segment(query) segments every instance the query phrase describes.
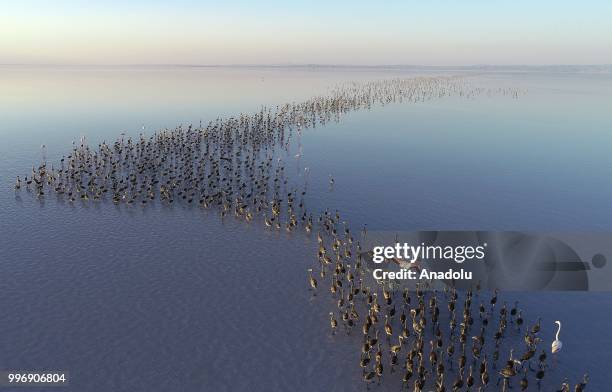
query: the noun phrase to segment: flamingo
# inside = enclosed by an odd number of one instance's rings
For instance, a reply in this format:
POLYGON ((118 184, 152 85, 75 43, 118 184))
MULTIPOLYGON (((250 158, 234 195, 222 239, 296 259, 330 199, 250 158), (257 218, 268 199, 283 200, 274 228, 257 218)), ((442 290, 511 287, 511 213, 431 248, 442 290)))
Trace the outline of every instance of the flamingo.
POLYGON ((562 343, 559 339, 559 336, 561 328, 561 323, 560 321, 556 321, 554 322, 558 325, 558 329, 556 333, 556 337, 554 341, 552 342, 551 349, 552 353, 555 354, 559 352, 562 348, 562 343))

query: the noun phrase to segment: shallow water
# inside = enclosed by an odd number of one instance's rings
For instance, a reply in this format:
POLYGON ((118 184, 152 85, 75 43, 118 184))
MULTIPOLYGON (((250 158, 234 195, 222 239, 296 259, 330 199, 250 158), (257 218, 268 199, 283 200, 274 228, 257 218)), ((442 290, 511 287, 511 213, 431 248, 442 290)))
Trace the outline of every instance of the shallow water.
MULTIPOLYGON (((351 390, 362 387, 355 343, 331 344, 349 338, 329 335, 327 294, 313 299, 307 290, 305 269, 311 266, 317 242, 305 235, 269 232, 258 222, 247 224, 189 207, 124 208, 107 203, 71 206, 48 196, 42 204, 23 191, 17 198, 11 188, 16 174, 25 175, 41 158, 40 144, 46 144, 46 158, 53 163, 71 148, 71 142, 85 135, 91 144, 113 140, 123 131, 131 134, 258 110, 261 104, 274 105, 322 94, 335 82, 415 75, 419 71, 266 69, 86 68, 34 68, 2 67, 0 77, 4 92, 0 99, 0 304, 4 315, 0 328, 0 369, 62 369, 71 372, 71 390, 85 391, 218 390, 351 390)), ((481 85, 519 87, 528 91, 518 99, 504 96, 441 99, 417 104, 400 104, 349 114, 341 123, 304 131, 300 138, 302 157, 294 160, 297 145, 289 154, 293 176, 303 175, 304 167, 310 167, 308 206, 314 210, 337 207, 352 224, 379 230, 452 229, 608 231, 612 230, 612 191, 611 116, 612 80, 609 74, 523 73, 490 73, 468 76, 481 85), (328 174, 335 176, 335 187, 329 190, 328 174)), ((543 316, 544 336, 551 342, 556 318, 564 321, 564 348, 554 378, 560 382, 564 374, 574 383, 588 370, 593 390, 605 390, 608 337, 612 319, 601 312, 611 306, 610 293, 509 293, 507 299, 519 298, 528 321, 543 316)))

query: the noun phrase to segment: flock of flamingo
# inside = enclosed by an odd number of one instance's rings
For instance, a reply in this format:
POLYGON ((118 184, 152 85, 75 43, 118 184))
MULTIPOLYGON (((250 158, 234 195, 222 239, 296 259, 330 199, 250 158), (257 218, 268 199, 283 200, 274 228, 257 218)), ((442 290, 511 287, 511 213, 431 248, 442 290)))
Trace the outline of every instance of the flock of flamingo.
MULTIPOLYGON (((522 391, 533 385, 541 386, 549 368, 547 350, 541 346, 540 321, 528 327, 517 304, 510 308, 499 301, 497 291, 488 297, 479 287, 461 292, 450 285, 439 291, 422 282, 415 290, 395 286, 390 282, 372 282, 360 243, 338 211, 311 211, 306 206, 307 176, 293 180, 285 169, 294 136, 309 128, 340 120, 342 116, 352 111, 401 102, 415 103, 448 96, 473 97, 483 94, 501 94, 516 98, 520 91, 511 88, 491 89, 472 87, 463 77, 421 77, 342 84, 324 96, 318 96, 303 102, 261 109, 258 113, 213 120, 205 125, 180 126, 133 138, 123 134, 112 143, 102 142, 91 148, 83 138, 55 164, 48 164, 46 157, 23 178, 17 177, 14 187, 16 192, 25 191, 42 200, 52 194, 62 201, 70 203, 96 203, 108 201, 126 208, 143 208, 156 203, 169 206, 176 202, 218 211, 222 219, 231 216, 249 222, 259 222, 266 230, 301 231, 317 239, 318 247, 315 265, 308 270, 310 287, 315 293, 324 288, 331 294, 333 310, 328 314, 332 335, 342 330, 360 349, 354 363, 360 364, 365 385, 396 382, 415 391, 480 390, 500 385, 505 391, 517 378, 522 391), (505 350, 510 350, 506 360, 502 360, 505 350)), ((559 329, 550 353, 557 356, 562 346, 559 336, 561 323, 557 321, 559 329)), ((583 380, 575 385, 575 391, 584 391, 588 380, 586 374, 583 380)), ((569 381, 563 381, 560 391, 570 391, 569 381)), ((329 175, 329 186, 334 187, 335 179, 329 175)))

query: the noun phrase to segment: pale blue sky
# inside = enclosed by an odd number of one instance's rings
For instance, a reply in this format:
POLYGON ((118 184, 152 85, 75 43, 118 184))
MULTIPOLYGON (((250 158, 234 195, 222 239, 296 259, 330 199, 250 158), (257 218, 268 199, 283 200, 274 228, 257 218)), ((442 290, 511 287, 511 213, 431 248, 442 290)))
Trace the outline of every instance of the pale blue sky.
POLYGON ((368 64, 468 65, 474 64, 612 64, 612 1, 441 0, 395 1, 265 1, 100 1, 93 5, 88 1, 45 1, 21 0, 3 2, 0 6, 0 63, 70 64, 368 64))

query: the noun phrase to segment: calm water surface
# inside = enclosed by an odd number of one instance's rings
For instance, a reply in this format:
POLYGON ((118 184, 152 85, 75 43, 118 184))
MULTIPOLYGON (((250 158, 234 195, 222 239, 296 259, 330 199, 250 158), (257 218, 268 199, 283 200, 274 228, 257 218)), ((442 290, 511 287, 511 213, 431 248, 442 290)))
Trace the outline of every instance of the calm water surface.
MULTIPOLYGON (((278 69, 162 68, 35 68, 1 67, 0 72, 0 244, 0 305, 4 312, 0 328, 0 369, 65 369, 72 375, 71 390, 82 391, 257 390, 352 390, 362 385, 354 346, 332 343, 327 324, 327 306, 316 302, 305 289, 305 269, 311 264, 315 245, 311 237, 264 231, 262 225, 220 220, 218 214, 185 207, 124 208, 105 203, 72 206, 48 196, 42 204, 23 191, 18 197, 12 190, 15 176, 27 174, 42 157, 40 144, 46 144, 46 158, 53 163, 71 149, 71 142, 85 136, 90 144, 113 140, 122 132, 132 135, 257 110, 263 105, 276 105, 326 93, 334 83, 433 73, 415 71, 278 69)), ((311 209, 338 208, 351 223, 381 230, 462 229, 608 231, 612 229, 612 111, 612 80, 609 74, 488 73, 468 76, 477 85, 519 87, 527 91, 516 100, 505 96, 453 97, 415 104, 398 104, 350 114, 341 123, 304 131, 287 156, 289 175, 303 176, 305 166, 310 168, 308 205, 311 209), (330 191, 327 180, 331 173, 337 182, 330 191), (301 159, 294 158, 300 144, 301 159)), ((546 338, 552 340, 555 319, 564 320, 564 350, 555 379, 567 374, 573 381, 589 370, 594 390, 604 390, 606 362, 601 347, 609 347, 612 319, 600 312, 611 307, 612 297, 606 293, 513 293, 522 302, 528 321, 542 315, 546 338)))

